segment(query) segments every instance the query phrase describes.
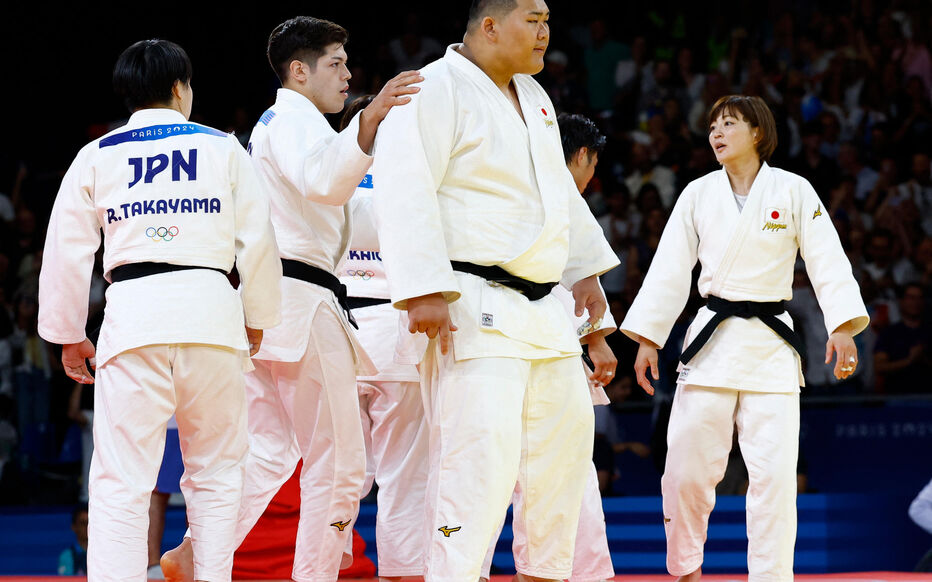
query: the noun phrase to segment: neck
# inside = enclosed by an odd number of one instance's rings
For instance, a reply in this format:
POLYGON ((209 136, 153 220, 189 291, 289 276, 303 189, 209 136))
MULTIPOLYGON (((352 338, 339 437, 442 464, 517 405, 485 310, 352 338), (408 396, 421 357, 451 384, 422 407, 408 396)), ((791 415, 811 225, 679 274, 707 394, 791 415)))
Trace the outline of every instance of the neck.
POLYGON ((467 35, 462 45, 456 50, 463 56, 483 71, 502 91, 506 91, 513 77, 514 73, 509 70, 503 70, 499 60, 487 51, 470 41, 469 35, 467 35))
POLYGON ((724 165, 727 174, 732 188, 734 192, 740 195, 747 195, 763 163, 755 156, 731 162, 724 165))
POLYGON ((317 105, 308 86, 298 83, 291 79, 289 79, 283 83, 283 88, 293 91, 305 97, 306 98, 319 109, 321 109, 317 105))

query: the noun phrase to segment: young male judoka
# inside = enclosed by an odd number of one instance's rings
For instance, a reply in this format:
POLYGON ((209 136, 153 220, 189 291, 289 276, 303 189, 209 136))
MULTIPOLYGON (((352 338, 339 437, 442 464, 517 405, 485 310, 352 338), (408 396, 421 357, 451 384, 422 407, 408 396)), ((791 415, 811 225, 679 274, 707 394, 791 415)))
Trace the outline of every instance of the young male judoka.
POLYGON ((618 262, 565 168, 554 109, 545 91, 529 75, 541 70, 549 36, 549 10, 542 0, 477 0, 471 6, 464 43, 449 47, 444 57, 421 70, 425 80, 411 104, 389 113, 378 136, 373 174, 379 182, 375 205, 383 261, 394 306, 407 311, 407 329, 427 334, 402 338, 408 362, 419 363, 429 435, 427 580, 477 580, 487 547, 507 508, 517 481, 526 493, 524 517, 533 569, 520 575, 558 580, 570 576, 578 514, 592 446, 593 415, 584 371, 579 363, 580 345, 559 302, 548 293, 558 281, 573 289, 577 315, 588 309, 593 324, 603 315, 606 306, 596 278, 618 262))
POLYGON ((170 416, 176 415, 185 468, 180 485, 186 499, 193 546, 193 577, 206 582, 230 580, 247 445, 243 368, 259 346, 263 330, 279 323, 281 269, 265 196, 248 156, 234 136, 188 121, 192 106, 191 63, 180 46, 160 39, 137 42, 121 54, 114 69, 114 86, 133 113, 126 125, 83 147, 64 178, 51 215, 40 278, 39 334, 48 341, 63 344, 62 361, 67 375, 80 382, 93 383, 84 359, 95 359, 95 346, 84 336, 93 259, 103 232, 105 277, 109 280, 106 311, 96 351, 94 450, 90 472, 89 581, 146 581, 149 498, 156 482, 170 416), (242 283, 240 294, 230 286, 226 276, 236 262, 242 283))
POLYGON ((831 220, 812 186, 802 177, 767 165, 778 140, 774 119, 765 102, 758 97, 726 96, 714 103, 709 115, 709 142, 723 168, 690 183, 678 198, 642 287, 620 329, 640 344, 635 366, 639 383, 650 395, 654 392, 646 375, 648 368, 657 380, 657 348, 662 347, 689 296, 692 269, 698 259, 701 269, 697 290, 708 300, 687 331, 667 437, 669 450, 662 482, 664 518, 667 540, 667 568, 671 574, 691 581, 700 578, 708 519, 715 501, 715 485, 723 478, 735 425, 750 481, 747 499, 749 581, 792 581, 796 522, 796 474, 799 428, 799 390, 804 381, 799 360, 803 349, 782 303, 792 297, 793 267, 799 251, 821 307, 828 335, 825 364, 836 356, 834 372, 839 379, 851 375, 858 362, 853 336, 866 328, 869 319, 856 282, 831 220))
MULTIPOLYGON (((370 104, 340 133, 333 131, 323 114, 342 111, 350 78, 344 46, 348 34, 338 24, 302 15, 282 23, 269 35, 268 60, 282 83, 274 105, 261 116, 251 135, 249 150, 270 201, 272 221, 282 260, 282 324, 266 332, 264 344, 254 360, 256 369, 246 377, 250 443, 246 467, 246 480, 236 533, 238 541, 243 540, 283 482, 292 474, 299 457, 304 459, 301 476, 301 508, 296 544, 293 578, 299 582, 337 579, 339 568, 350 564, 352 554, 343 555, 357 512, 366 463, 356 390, 356 373, 371 371, 371 363, 354 338, 344 289, 333 272, 347 249, 351 234, 348 200, 363 180, 372 161, 371 150, 377 127, 391 107, 406 103, 417 89, 409 86, 421 79, 417 72, 404 72, 389 82, 370 104)), ((187 541, 162 559, 166 579, 189 580, 187 541)))

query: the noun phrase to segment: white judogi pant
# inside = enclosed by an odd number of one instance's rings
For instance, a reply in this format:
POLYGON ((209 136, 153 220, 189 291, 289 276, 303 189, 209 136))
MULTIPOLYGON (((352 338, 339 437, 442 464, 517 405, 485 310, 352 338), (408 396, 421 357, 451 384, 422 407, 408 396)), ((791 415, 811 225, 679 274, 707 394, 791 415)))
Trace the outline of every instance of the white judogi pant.
POLYGON ((561 580, 571 575, 578 518, 585 480, 580 477, 590 463, 592 448, 593 415, 587 383, 576 356, 531 361, 517 358, 483 358, 455 361, 452 355, 440 356, 438 342, 432 341, 421 365, 422 391, 430 435, 427 516, 430 538, 427 549, 425 578, 427 582, 454 581, 474 582, 481 574, 483 557, 506 512, 517 482, 525 493, 521 526, 527 535, 528 560, 534 566, 523 574, 561 580))
MULTIPOLYGON (((604 513, 595 465, 590 462, 580 513, 575 545, 572 574, 569 578, 569 582, 590 582, 613 579, 615 575, 607 540, 604 513)), ((513 526, 513 553, 516 569, 522 572, 532 569, 528 556, 527 545, 527 535, 521 526, 524 520, 516 517, 513 526)), ((489 547, 482 569, 482 578, 489 579, 494 550, 504 524, 503 522, 489 547)), ((520 487, 516 487, 512 500, 512 504, 516 515, 522 510, 523 498, 520 487)))
POLYGON ((301 506, 296 543, 293 577, 297 582, 337 580, 339 569, 352 563, 352 554, 344 555, 358 511, 360 494, 365 477, 365 448, 360 424, 353 351, 338 315, 322 305, 315 313, 305 354, 299 362, 252 360, 257 368, 245 378, 249 407, 249 452, 246 462, 246 477, 236 531, 237 546, 243 540, 265 510, 270 500, 293 472, 299 457, 305 459, 300 476, 301 506))
POLYGON ((94 450, 90 471, 88 579, 93 582, 145 581, 148 562, 147 540, 149 500, 154 489, 165 445, 166 426, 172 414, 176 415, 185 470, 179 485, 185 497, 193 547, 195 579, 222 582, 231 580, 236 518, 243 483, 244 463, 247 449, 245 396, 243 388, 242 355, 225 347, 192 344, 150 345, 120 353, 98 369, 95 395, 94 450))
POLYGON ((424 553, 427 536, 424 520, 424 508, 427 480, 428 431, 425 420, 419 384, 410 382, 360 382, 358 383, 361 418, 368 456, 366 483, 362 495, 367 495, 374 481, 379 484, 377 499, 376 539, 378 551, 378 569, 380 577, 420 576, 424 574, 424 553))
POLYGON ((749 473, 749 487, 746 499, 747 515, 749 581, 792 581, 794 550, 796 535, 796 475, 799 427, 799 393, 768 393, 704 387, 680 384, 675 393, 667 437, 669 447, 662 483, 664 520, 667 540, 667 567, 670 575, 681 576, 695 571, 703 563, 703 548, 707 535, 708 519, 715 502, 715 487, 724 474, 733 438, 733 427, 737 425, 740 448, 749 473))

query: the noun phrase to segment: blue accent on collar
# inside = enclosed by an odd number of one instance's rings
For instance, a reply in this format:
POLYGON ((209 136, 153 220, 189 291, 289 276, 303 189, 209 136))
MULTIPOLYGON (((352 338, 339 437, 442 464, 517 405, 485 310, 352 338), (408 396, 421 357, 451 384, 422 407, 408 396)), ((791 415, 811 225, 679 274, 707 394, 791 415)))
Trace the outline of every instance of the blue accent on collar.
POLYGON ((366 174, 363 179, 357 187, 362 188, 373 189, 373 178, 371 174, 366 174))
POLYGON ((267 126, 270 122, 277 114, 271 110, 267 110, 260 116, 259 121, 267 126))
POLYGON ((181 123, 177 124, 170 124, 149 126, 135 129, 109 136, 100 140, 99 148, 112 146, 127 142, 158 140, 181 135, 202 134, 211 135, 219 137, 228 137, 227 133, 202 125, 191 123, 181 123))

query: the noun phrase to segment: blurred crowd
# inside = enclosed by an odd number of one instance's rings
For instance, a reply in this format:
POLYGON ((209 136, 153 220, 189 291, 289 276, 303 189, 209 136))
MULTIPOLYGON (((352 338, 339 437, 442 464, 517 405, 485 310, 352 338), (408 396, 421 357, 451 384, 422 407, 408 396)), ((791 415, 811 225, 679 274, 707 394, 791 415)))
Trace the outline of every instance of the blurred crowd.
MULTIPOLYGON (((872 317, 871 328, 857 337, 860 359, 857 375, 839 383, 823 363, 827 333, 802 261, 798 263, 790 312, 806 343, 804 397, 931 394, 932 350, 928 317, 932 294, 932 2, 852 0, 828 3, 765 2, 752 16, 694 7, 663 14, 645 6, 634 9, 628 26, 615 19, 554 15, 545 69, 537 76, 560 112, 580 113, 592 118, 609 138, 585 197, 622 264, 602 278, 616 322, 622 320, 650 264, 671 209, 687 182, 718 168, 708 142, 706 112, 718 97, 731 93, 759 95, 771 105, 778 123, 779 144, 770 164, 803 175, 814 185, 837 229, 872 317)), ((52 503, 70 483, 55 486, 57 477, 80 465, 81 425, 91 399, 67 380, 60 368, 59 350, 36 335, 38 276, 47 221, 64 167, 33 170, 33 161, 4 152, 0 186, 0 504, 42 500, 42 494, 22 485, 38 478, 52 503)), ((407 14, 394 37, 378 40, 371 51, 363 42, 352 45, 350 97, 375 91, 398 70, 417 68, 441 55, 447 43, 457 41, 462 29, 458 23, 437 23, 428 33, 420 13, 407 14)), ((673 393, 677 352, 690 318, 702 299, 693 296, 661 354, 660 399, 673 393)), ((609 338, 619 360, 619 378, 610 390, 616 403, 646 398, 630 380, 635 345, 616 334, 609 338)), ((260 111, 232 105, 222 120, 195 106, 196 119, 235 133, 244 144, 260 111)), ((100 319, 106 284, 97 273, 90 297, 90 319, 100 319)), ((90 120, 85 142, 123 122, 90 120)), ((643 448, 618 436, 614 450, 647 454, 643 448)), ((256 84, 270 103, 275 90, 256 84)))

